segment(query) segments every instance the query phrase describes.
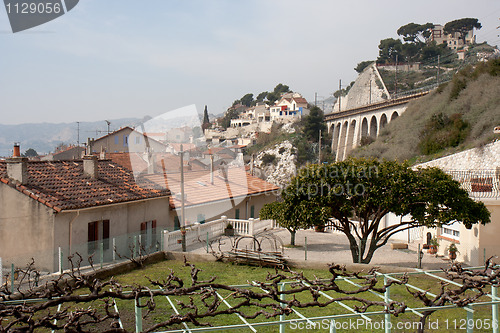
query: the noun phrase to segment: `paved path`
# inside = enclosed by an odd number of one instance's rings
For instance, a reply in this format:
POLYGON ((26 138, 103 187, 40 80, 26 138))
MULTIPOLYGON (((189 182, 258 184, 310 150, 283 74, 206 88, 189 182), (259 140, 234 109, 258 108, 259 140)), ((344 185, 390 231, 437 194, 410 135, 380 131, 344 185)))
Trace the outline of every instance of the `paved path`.
MULTIPOLYGON (((285 257, 293 260, 299 260, 301 261, 305 259, 305 240, 307 236, 307 263, 311 262, 328 264, 332 263, 343 264, 352 264, 352 258, 347 239, 345 235, 329 232, 320 233, 312 230, 300 230, 296 236, 296 248, 284 247, 284 253, 285 257)), ((409 249, 401 250, 392 250, 390 243, 376 250, 370 264, 371 266, 384 265, 397 266, 407 268, 417 268, 417 243, 410 245, 409 249)), ((444 258, 431 255, 425 252, 422 261, 422 269, 438 269, 448 266, 450 262, 444 258)), ((285 229, 275 229, 270 231, 285 244, 290 244, 290 233, 285 229)), ((189 246, 187 251, 197 253, 206 253, 205 247, 195 246, 189 246)), ((239 246, 239 249, 252 248, 251 242, 242 240, 239 246)), ((263 241, 263 249, 266 251, 273 251, 270 241, 263 241)), ((226 241, 223 250, 229 250, 231 245, 229 241, 226 241)))

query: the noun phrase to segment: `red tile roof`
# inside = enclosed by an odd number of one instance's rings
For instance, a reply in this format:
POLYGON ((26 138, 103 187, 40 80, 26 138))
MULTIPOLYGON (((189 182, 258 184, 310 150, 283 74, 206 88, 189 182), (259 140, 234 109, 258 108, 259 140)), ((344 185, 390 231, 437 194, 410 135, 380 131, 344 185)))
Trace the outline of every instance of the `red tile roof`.
POLYGON ((0 181, 51 208, 57 211, 84 208, 145 199, 168 196, 170 192, 146 180, 136 180, 130 171, 109 160, 98 160, 98 179, 93 179, 83 174, 83 160, 73 161, 27 161, 28 183, 24 185, 7 178, 6 162, 0 162, 0 181))
MULTIPOLYGON (((136 173, 147 172, 148 168, 147 156, 143 153, 109 153, 105 156, 114 162, 136 173)), ((167 172, 180 172, 180 157, 170 153, 153 153, 156 160, 156 170, 161 171, 163 167, 161 161, 163 160, 167 172)), ((200 170, 204 169, 202 165, 195 163, 194 159, 192 159, 191 168, 193 170, 200 170)), ((186 157, 184 160, 185 170, 188 169, 186 157)))
MULTIPOLYGON (((253 195, 270 193, 278 191, 280 188, 257 177, 252 176, 241 168, 228 168, 228 178, 227 183, 218 171, 214 171, 214 184, 211 184, 210 171, 193 171, 184 173, 184 190, 186 197, 185 205, 188 206, 208 203, 212 202, 253 195)), ((180 185, 180 172, 173 174, 167 174, 167 180, 169 188, 173 193, 180 194, 181 190, 180 185)), ((145 178, 165 187, 165 179, 163 175, 159 174, 145 176, 145 178)), ((181 207, 181 201, 173 195, 170 199, 172 206, 181 207)))

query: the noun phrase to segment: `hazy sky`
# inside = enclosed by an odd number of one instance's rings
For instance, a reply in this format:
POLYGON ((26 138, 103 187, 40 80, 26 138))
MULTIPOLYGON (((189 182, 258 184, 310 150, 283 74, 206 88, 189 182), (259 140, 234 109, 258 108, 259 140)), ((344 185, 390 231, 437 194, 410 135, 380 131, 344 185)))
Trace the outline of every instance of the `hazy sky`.
POLYGON ((365 0, 351 1, 309 0, 82 0, 73 10, 55 20, 24 32, 12 34, 4 6, 0 7, 0 124, 12 124, 30 122, 63 122, 90 121, 127 117, 153 116, 192 104, 202 111, 205 103, 211 113, 221 113, 237 99, 249 92, 257 94, 283 82, 312 102, 315 93, 325 98, 338 89, 339 78, 347 84, 358 76, 353 69, 360 61, 377 59, 379 40, 391 37, 397 38, 396 30, 408 22, 444 24, 457 18, 477 17, 484 27, 477 32, 477 40, 500 45, 500 0, 463 1, 459 0, 382 1, 365 0))

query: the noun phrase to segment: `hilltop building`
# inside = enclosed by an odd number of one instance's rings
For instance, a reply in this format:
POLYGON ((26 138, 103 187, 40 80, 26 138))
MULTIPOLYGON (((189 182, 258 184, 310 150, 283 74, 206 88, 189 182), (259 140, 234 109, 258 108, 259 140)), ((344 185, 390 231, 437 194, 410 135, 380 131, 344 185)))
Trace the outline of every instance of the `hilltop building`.
POLYGON ((449 49, 456 50, 468 45, 475 43, 476 39, 473 29, 467 32, 465 39, 465 46, 464 41, 460 38, 460 34, 458 32, 450 34, 446 34, 444 31, 444 26, 438 24, 433 27, 431 32, 431 36, 430 40, 434 41, 438 44, 445 43, 449 49))

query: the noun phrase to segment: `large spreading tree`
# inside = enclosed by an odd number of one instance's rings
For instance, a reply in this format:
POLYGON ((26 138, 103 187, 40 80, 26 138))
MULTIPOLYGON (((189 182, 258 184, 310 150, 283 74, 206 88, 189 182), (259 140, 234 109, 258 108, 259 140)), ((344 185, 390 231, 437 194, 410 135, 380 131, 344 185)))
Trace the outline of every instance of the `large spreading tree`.
POLYGON ((477 18, 463 18, 456 20, 452 21, 445 24, 443 30, 446 34, 459 33, 459 37, 463 42, 465 46, 465 40, 467 33, 475 28, 480 30, 482 26, 479 22, 477 18))
MULTIPOLYGON (((464 189, 447 174, 437 168, 418 169, 414 170, 404 163, 361 159, 350 159, 345 161, 324 165, 311 165, 302 169, 285 190, 285 201, 302 205, 288 205, 289 209, 297 212, 303 209, 303 205, 328 209, 326 213, 334 222, 335 228, 345 234, 349 241, 353 262, 369 263, 377 249, 387 244, 390 238, 398 232, 422 226, 436 227, 459 221, 469 228, 478 223, 485 224, 490 222, 490 214, 483 203, 472 200, 464 189), (390 213, 411 218, 395 224, 385 225, 383 218, 390 213)), ((310 226, 316 223, 308 222, 310 226)))

